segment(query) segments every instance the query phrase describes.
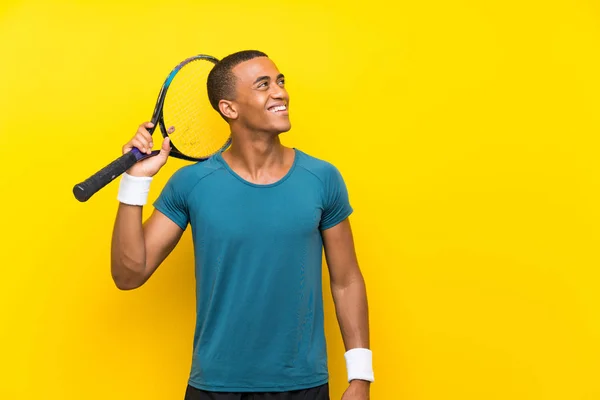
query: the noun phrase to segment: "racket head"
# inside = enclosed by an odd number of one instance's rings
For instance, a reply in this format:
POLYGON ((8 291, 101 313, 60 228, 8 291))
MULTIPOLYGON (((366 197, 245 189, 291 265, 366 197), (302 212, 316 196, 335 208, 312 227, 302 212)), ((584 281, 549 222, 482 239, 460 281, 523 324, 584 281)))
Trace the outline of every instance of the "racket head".
POLYGON ((215 154, 227 148, 231 142, 230 130, 226 123, 212 107, 209 100, 207 86, 208 75, 214 66, 219 60, 212 56, 201 54, 183 60, 174 68, 166 79, 160 94, 158 104, 162 104, 155 112, 155 117, 163 137, 169 137, 171 144, 171 156, 190 161, 203 161, 215 154))

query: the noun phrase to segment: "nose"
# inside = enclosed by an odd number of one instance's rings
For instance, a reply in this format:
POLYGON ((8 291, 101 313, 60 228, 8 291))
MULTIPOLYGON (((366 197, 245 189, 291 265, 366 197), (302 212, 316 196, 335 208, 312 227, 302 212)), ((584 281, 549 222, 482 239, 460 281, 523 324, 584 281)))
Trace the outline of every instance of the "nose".
POLYGON ((282 99, 287 100, 288 98, 288 94, 285 88, 278 85, 273 85, 273 88, 271 93, 271 97, 275 99, 282 99))

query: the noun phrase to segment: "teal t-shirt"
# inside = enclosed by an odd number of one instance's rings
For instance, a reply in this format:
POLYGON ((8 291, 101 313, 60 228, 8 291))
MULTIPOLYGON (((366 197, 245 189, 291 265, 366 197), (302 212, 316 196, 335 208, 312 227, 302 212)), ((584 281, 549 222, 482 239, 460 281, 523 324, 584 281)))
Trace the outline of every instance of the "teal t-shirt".
POLYGON ((194 244, 197 311, 189 385, 207 391, 250 392, 288 391, 317 386, 328 382, 328 375, 322 295, 322 242, 321 231, 334 226, 350 215, 352 211, 344 181, 337 167, 294 148, 295 154, 293 165, 285 176, 273 184, 259 185, 248 182, 234 172, 218 153, 207 161, 183 167, 169 179, 154 206, 184 230, 190 224, 194 244))

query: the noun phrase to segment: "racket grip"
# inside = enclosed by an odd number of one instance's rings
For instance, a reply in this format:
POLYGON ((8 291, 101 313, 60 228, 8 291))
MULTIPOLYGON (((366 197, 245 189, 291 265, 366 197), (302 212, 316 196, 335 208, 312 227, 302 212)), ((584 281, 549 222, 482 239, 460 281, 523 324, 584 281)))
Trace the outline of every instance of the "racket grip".
POLYGON ((73 193, 76 199, 81 202, 85 202, 94 194, 116 178, 125 172, 139 161, 153 155, 159 152, 154 152, 150 155, 142 154, 137 148, 133 148, 130 152, 126 153, 109 164, 84 181, 75 185, 73 188, 73 193))

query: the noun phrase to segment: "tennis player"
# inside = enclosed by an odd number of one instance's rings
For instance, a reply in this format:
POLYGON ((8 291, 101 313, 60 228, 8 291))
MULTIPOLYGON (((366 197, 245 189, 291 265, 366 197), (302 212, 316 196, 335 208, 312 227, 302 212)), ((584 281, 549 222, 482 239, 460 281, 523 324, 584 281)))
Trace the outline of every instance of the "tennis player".
MULTIPOLYGON (((322 279, 322 251, 326 258, 337 319, 342 333, 349 386, 342 400, 367 400, 374 377, 369 339, 368 309, 365 283, 356 257, 349 217, 352 211, 346 186, 337 168, 298 149, 282 146, 279 135, 290 130, 290 98, 285 86, 285 79, 271 59, 261 51, 247 50, 229 55, 216 64, 209 75, 207 85, 210 103, 230 125, 232 146, 206 161, 182 167, 171 176, 154 204, 153 214, 142 223, 142 208, 146 203, 152 178, 168 160, 169 141, 165 138, 159 155, 136 164, 121 177, 118 196, 119 203, 112 241, 112 276, 118 289, 129 290, 142 286, 176 246, 187 226, 191 226, 194 245, 197 311, 191 370, 184 400, 267 400, 329 400, 329 381, 324 322, 322 279)), ((152 124, 144 122, 123 149, 124 153, 136 147, 143 151, 152 147, 152 139, 147 130, 152 124)))

